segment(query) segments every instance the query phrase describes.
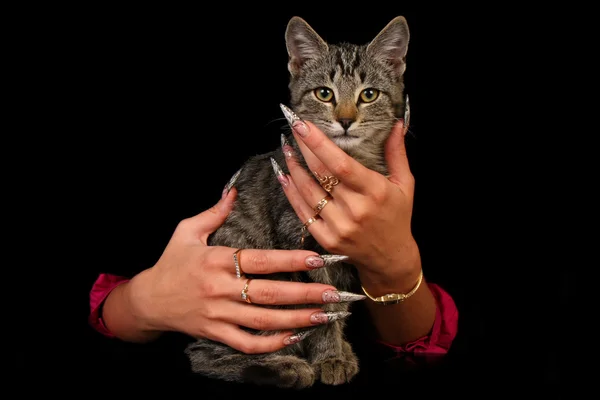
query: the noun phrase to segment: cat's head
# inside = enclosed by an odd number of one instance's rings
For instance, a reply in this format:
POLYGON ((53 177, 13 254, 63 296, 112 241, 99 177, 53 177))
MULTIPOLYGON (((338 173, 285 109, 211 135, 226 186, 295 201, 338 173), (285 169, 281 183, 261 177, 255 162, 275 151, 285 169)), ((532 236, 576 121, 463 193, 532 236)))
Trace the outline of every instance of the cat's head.
POLYGON ((339 146, 349 153, 379 152, 393 125, 404 111, 404 87, 403 76, 406 66, 405 59, 409 41, 409 29, 404 17, 399 16, 390 21, 370 43, 359 45, 346 43, 328 44, 301 17, 294 17, 289 21, 285 35, 289 60, 291 107, 302 118, 312 121, 339 146))

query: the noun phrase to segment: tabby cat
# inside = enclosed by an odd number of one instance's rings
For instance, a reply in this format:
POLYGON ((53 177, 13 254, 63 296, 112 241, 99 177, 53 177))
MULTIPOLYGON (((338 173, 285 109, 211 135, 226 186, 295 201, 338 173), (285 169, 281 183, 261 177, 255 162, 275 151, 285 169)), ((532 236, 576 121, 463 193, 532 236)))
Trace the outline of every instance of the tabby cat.
MULTIPOLYGON (((344 43, 335 45, 326 43, 301 17, 294 17, 289 21, 285 34, 289 61, 291 109, 301 118, 313 122, 343 150, 367 167, 383 174, 387 174, 384 156, 384 144, 394 124, 408 109, 405 99, 403 75, 406 67, 405 59, 409 40, 409 30, 405 18, 399 16, 390 21, 370 43, 363 45, 344 43)), ((185 350, 194 372, 230 381, 300 388, 312 386, 316 379, 326 384, 338 385, 349 381, 358 373, 358 359, 343 334, 344 319, 312 328, 312 333, 303 340, 274 353, 253 355, 245 354, 220 343, 204 339, 191 343, 185 350)), ((282 148, 250 158, 237 173, 235 186, 238 191, 236 203, 226 222, 210 236, 208 244, 228 246, 235 248, 300 249, 300 235, 302 224, 289 203, 274 173, 271 158, 288 174, 282 148)), ((332 285, 341 291, 355 291, 356 276, 351 265, 339 263, 331 266, 300 273, 281 273, 259 278, 322 283, 332 285)), ((324 255, 328 253, 309 235, 303 247, 324 255)), ((282 138, 282 143, 289 143, 306 168, 297 144, 289 131, 282 138)), ((335 303, 322 306, 326 312, 348 311, 349 303, 335 303)), ((269 332, 254 332, 261 335, 269 332)))

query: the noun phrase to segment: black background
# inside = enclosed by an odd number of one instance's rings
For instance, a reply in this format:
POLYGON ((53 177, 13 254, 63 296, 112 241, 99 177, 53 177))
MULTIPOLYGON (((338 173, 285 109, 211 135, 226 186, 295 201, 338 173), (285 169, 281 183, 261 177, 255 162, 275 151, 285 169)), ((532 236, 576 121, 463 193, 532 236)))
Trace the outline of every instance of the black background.
MULTIPOLYGON (((524 383, 535 391, 553 391, 563 384, 565 370, 557 344, 564 332, 552 323, 565 311, 561 304, 571 288, 568 282, 557 285, 549 264, 540 269, 532 244, 521 240, 529 235, 535 211, 523 189, 531 185, 529 171, 516 162, 524 153, 519 143, 524 143, 525 122, 516 122, 516 110, 528 78, 529 37, 515 31, 520 22, 481 13, 475 18, 462 12, 417 13, 405 7, 363 7, 358 11, 348 6, 327 10, 304 7, 255 5, 227 10, 179 9, 175 7, 69 10, 77 16, 51 26, 52 40, 38 39, 50 48, 49 85, 67 98, 55 116, 65 133, 54 137, 52 144, 66 152, 53 163, 64 179, 66 196, 61 202, 67 213, 52 218, 63 231, 51 235, 61 243, 51 249, 61 262, 50 274, 60 282, 61 291, 48 288, 54 301, 48 305, 48 316, 32 321, 30 312, 21 316, 22 327, 43 322, 56 328, 44 335, 60 337, 50 351, 61 360, 44 366, 43 370, 64 378, 79 373, 100 380, 105 376, 133 379, 137 371, 168 371, 167 358, 158 350, 118 344, 103 339, 88 326, 89 290, 99 272, 131 275, 155 263, 179 220, 205 210, 218 200, 223 186, 248 156, 268 151, 279 145, 279 133, 286 124, 278 105, 288 101, 288 78, 284 31, 290 16, 301 15, 327 41, 369 42, 396 14, 406 16, 411 32, 405 79, 411 105, 411 133, 407 140, 411 168, 417 180, 413 229, 422 253, 424 269, 430 281, 441 284, 455 299, 460 313, 459 335, 452 353, 452 391, 472 392, 480 381, 493 390, 513 390, 524 383), (559 287, 557 298, 550 306, 539 293, 559 287)), ((24 328, 20 338, 25 345, 16 347, 18 371, 28 374, 39 372, 39 339, 39 329, 24 328)))

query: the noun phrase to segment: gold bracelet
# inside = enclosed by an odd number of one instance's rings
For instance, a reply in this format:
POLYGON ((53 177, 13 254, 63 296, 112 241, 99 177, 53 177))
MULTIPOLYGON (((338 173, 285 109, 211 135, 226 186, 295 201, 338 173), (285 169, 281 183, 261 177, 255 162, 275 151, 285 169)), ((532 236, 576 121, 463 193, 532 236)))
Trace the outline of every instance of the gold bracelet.
POLYGON ((384 305, 391 305, 400 303, 404 301, 413 295, 417 291, 420 286, 422 282, 423 276, 423 271, 421 270, 418 280, 414 288, 409 292, 405 294, 398 294, 394 293, 388 294, 378 297, 374 297, 369 294, 361 284, 362 290, 367 297, 371 300, 379 304, 384 305))

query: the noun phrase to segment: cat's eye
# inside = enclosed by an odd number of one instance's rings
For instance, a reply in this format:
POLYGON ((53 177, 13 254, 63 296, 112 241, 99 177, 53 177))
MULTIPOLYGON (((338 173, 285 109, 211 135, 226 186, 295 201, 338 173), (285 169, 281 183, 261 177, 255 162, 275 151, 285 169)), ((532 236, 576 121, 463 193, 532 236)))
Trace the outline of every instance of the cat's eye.
POLYGON ((360 95, 360 100, 364 103, 369 103, 375 101, 378 97, 380 92, 376 89, 370 88, 363 90, 360 95))
POLYGON ((330 88, 322 87, 320 88, 315 89, 314 93, 317 98, 321 101, 326 102, 330 102, 333 100, 334 96, 333 92, 330 88))

